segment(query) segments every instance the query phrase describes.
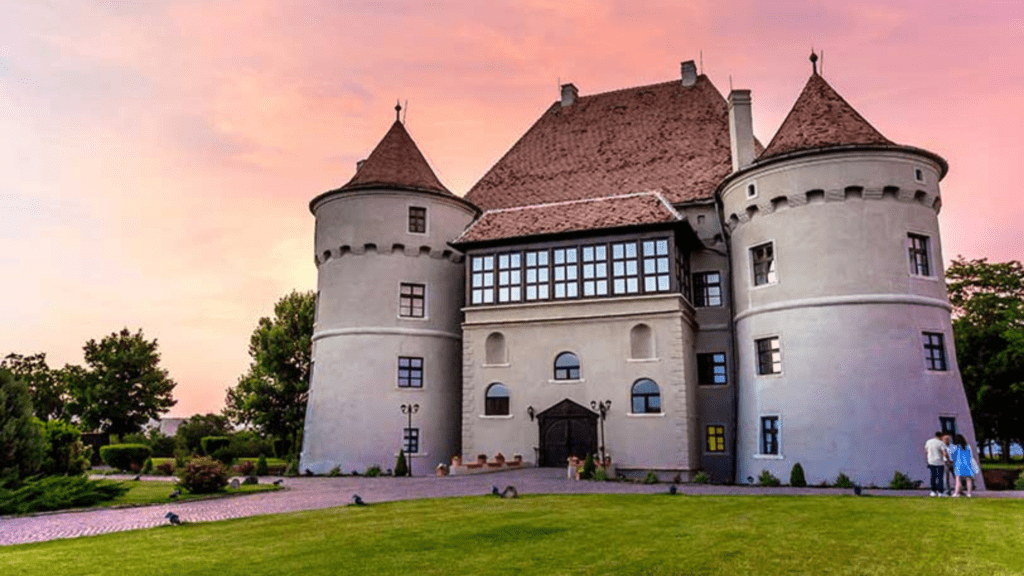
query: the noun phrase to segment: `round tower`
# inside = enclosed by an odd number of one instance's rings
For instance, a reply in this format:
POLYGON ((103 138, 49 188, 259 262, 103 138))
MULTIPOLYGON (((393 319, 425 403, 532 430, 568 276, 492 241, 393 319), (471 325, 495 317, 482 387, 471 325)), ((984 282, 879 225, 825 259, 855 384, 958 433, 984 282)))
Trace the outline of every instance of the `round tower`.
MULTIPOLYGON (((897 470, 925 483, 929 479, 922 445, 939 430, 955 430, 975 445, 971 418, 956 363, 937 216, 941 203, 939 183, 949 168, 943 159, 928 151, 892 143, 871 126, 815 72, 772 141, 760 155, 743 163, 743 145, 736 170, 719 188, 723 221, 729 236, 735 302, 734 321, 738 387, 736 455, 736 480, 742 483, 766 470, 786 481, 794 464, 801 463, 809 483, 833 482, 841 472, 861 484, 887 486, 897 470)), ((747 118, 732 125, 749 128, 749 100, 734 102, 730 96, 730 113, 747 118)))
POLYGON ((311 377, 300 470, 323 474, 338 466, 342 472, 363 472, 369 467, 393 468, 399 449, 411 450, 413 473, 424 474, 438 462, 446 462, 459 451, 461 371, 461 308, 465 300, 463 256, 446 244, 458 236, 477 214, 477 208, 448 191, 437 178, 400 121, 396 122, 346 185, 313 198, 309 207, 315 218, 315 260, 318 270, 317 313, 314 327, 311 377))

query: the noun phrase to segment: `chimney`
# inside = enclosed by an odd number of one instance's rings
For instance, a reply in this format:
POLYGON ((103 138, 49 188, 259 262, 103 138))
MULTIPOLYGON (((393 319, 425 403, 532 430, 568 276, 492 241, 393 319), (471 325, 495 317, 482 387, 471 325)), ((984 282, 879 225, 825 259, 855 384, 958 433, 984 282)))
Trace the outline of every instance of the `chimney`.
POLYGON ((692 87, 696 82, 697 78, 697 74, 695 62, 692 60, 681 62, 682 87, 692 87))
POLYGON ((578 97, 578 89, 571 83, 561 85, 561 107, 565 107, 573 105, 578 97))
POLYGON ((357 172, 361 169, 366 161, 366 159, 361 159, 363 160, 358 160, 356 163, 357 168, 357 172))
POLYGON ((728 98, 732 167, 734 172, 749 166, 753 161, 755 156, 754 137, 752 129, 752 122, 750 90, 732 90, 728 98))

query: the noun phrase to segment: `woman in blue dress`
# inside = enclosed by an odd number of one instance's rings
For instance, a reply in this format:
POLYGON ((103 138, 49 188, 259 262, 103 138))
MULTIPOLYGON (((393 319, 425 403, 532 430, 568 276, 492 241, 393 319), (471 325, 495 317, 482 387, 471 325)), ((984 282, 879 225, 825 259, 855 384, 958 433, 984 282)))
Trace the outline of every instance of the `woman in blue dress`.
POLYGON ((957 434, 953 446, 950 447, 950 458, 953 464, 953 469, 956 483, 954 497, 959 497, 961 490, 961 477, 965 478, 967 497, 971 497, 972 493, 974 471, 973 464, 973 456, 972 451, 963 435, 957 434))

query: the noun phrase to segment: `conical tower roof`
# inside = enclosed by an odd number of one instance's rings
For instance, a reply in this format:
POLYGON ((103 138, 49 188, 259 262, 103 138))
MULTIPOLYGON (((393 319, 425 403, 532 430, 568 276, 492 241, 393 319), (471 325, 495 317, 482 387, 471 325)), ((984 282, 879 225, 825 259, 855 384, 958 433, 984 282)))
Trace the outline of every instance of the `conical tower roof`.
POLYGON ((380 142, 350 180, 336 191, 341 191, 374 188, 385 188, 424 191, 453 195, 439 180, 416 145, 400 121, 396 120, 380 142))
POLYGON ((855 145, 896 146, 872 126, 815 71, 807 82, 802 92, 776 134, 764 151, 757 159, 760 160, 796 151, 840 146, 855 145))

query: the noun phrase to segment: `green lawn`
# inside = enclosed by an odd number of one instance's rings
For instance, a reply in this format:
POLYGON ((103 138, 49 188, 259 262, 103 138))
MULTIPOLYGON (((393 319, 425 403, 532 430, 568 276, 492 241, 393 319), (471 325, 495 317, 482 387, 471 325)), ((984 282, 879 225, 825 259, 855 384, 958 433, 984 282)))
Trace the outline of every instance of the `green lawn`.
POLYGON ((783 574, 919 575, 978 574, 987 576, 1024 573, 1024 501, 831 496, 710 497, 623 495, 581 495, 577 496, 529 496, 514 500, 479 497, 387 503, 147 530, 0 549, 6 573, 17 574, 332 574, 672 574, 712 575, 783 574))
MULTIPOLYGON (((130 491, 123 496, 114 499, 100 504, 97 506, 106 507, 124 505, 139 505, 171 502, 168 496, 176 487, 174 482, 160 481, 126 481, 122 483, 130 487, 130 491)), ((225 492, 219 494, 235 495, 252 493, 279 489, 280 488, 269 483, 254 485, 242 485, 237 491, 227 487, 225 492)), ((207 498, 212 495, 197 495, 184 492, 177 499, 178 501, 191 500, 199 498, 207 498)))

